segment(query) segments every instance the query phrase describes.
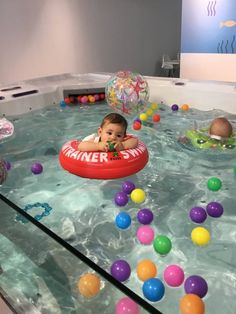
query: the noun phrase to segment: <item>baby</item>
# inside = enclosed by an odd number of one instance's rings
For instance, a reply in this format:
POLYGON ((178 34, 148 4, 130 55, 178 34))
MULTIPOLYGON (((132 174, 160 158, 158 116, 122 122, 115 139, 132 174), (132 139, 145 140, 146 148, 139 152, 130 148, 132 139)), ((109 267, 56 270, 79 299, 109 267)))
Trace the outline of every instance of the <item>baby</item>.
POLYGON ((83 139, 84 140, 78 144, 78 150, 83 151, 103 151, 107 152, 112 150, 119 151, 127 149, 134 148, 138 146, 138 139, 130 136, 127 136, 126 132, 128 124, 125 118, 121 115, 117 113, 110 113, 104 117, 103 121, 98 129, 98 134, 92 134, 83 139))
POLYGON ((214 119, 211 124, 209 130, 209 134, 211 138, 218 140, 223 140, 228 138, 232 136, 233 132, 233 128, 231 124, 227 119, 223 117, 219 117, 219 118, 214 119))

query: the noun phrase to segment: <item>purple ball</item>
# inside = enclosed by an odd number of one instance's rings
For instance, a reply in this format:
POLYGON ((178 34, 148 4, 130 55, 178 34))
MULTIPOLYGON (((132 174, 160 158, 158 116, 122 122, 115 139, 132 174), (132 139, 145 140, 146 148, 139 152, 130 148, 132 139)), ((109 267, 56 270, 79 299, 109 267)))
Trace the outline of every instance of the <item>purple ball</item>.
POLYGON ((178 111, 179 108, 177 104, 173 104, 171 107, 172 111, 178 111))
POLYGON ((121 206, 125 206, 128 202, 128 197, 126 193, 122 192, 117 192, 114 199, 116 205, 121 206))
POLYGON ((191 209, 189 215, 191 220, 196 223, 202 223, 206 220, 207 216, 206 210, 204 208, 200 207, 195 207, 191 209))
POLYGON ((130 276, 131 272, 131 269, 128 263, 124 260, 116 260, 112 265, 110 271, 112 276, 119 281, 122 282, 126 281, 130 276))
POLYGON ((11 163, 8 161, 4 160, 4 163, 7 170, 8 172, 11 168, 11 163))
POLYGON ((153 219, 153 214, 151 210, 147 208, 142 208, 144 209, 140 209, 137 214, 137 218, 140 223, 146 225, 151 223, 153 219))
POLYGON ((135 184, 131 181, 125 181, 122 185, 122 189, 124 193, 128 194, 132 194, 131 193, 135 188, 135 184))
POLYGON ((211 202, 207 205, 206 209, 209 216, 217 218, 221 216, 222 215, 224 211, 223 207, 220 203, 216 202, 211 202))
POLYGON ((202 298, 207 294, 208 290, 208 286, 206 281, 203 277, 196 275, 194 275, 189 277, 185 280, 184 287, 186 294, 193 294, 197 295, 201 298, 202 298))
POLYGON ((43 166, 39 163, 34 163, 33 165, 32 163, 31 169, 32 173, 36 174, 36 175, 41 173, 43 170, 43 166))
POLYGON ((134 122, 138 122, 138 123, 142 124, 142 120, 138 118, 137 117, 134 121, 134 122))

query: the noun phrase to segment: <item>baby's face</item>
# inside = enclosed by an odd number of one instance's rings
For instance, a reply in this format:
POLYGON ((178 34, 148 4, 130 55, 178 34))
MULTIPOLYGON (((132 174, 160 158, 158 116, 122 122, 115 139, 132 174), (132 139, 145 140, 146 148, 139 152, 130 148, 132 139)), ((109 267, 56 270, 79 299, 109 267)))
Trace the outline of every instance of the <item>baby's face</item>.
POLYGON ((98 133, 100 137, 102 142, 112 141, 117 142, 122 142, 125 136, 125 131, 123 126, 119 124, 107 123, 101 128, 101 126, 98 130, 98 133))

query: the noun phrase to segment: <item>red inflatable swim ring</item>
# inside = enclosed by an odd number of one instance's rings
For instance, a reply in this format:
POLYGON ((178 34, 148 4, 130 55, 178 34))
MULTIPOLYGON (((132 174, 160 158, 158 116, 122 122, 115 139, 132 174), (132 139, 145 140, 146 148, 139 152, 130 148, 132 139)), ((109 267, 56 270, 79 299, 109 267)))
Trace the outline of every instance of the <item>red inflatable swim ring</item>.
POLYGON ((96 179, 112 179, 126 177, 138 172, 138 171, 142 170, 147 163, 149 157, 147 149, 143 142, 139 141, 137 147, 133 149, 129 149, 117 152, 83 152, 78 150, 78 145, 80 141, 76 140, 72 140, 64 144, 59 154, 59 159, 60 163, 63 168, 71 173, 81 177, 96 179))

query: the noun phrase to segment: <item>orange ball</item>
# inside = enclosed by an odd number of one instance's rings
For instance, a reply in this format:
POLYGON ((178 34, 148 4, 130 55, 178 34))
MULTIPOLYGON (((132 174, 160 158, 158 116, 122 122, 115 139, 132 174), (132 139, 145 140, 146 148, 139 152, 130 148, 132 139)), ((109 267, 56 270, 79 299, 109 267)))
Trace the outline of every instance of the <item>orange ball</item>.
POLYGON ((80 294, 87 298, 89 298, 93 297, 99 293, 101 285, 100 278, 96 275, 92 273, 87 273, 80 277, 78 284, 78 287, 80 294))
POLYGON ((145 281, 151 278, 153 278, 155 277, 157 273, 157 269, 155 264, 150 260, 141 260, 143 261, 139 262, 136 269, 138 277, 140 280, 145 281))
POLYGON ((185 294, 180 300, 180 304, 181 314, 204 314, 205 312, 205 305, 201 298, 198 296, 194 294, 185 294))
POLYGON ((159 116, 161 115, 156 114, 155 113, 152 117, 153 122, 159 122, 161 117, 159 116))
POLYGON ((94 103, 95 101, 95 97, 91 95, 88 96, 88 100, 90 103, 94 103))
POLYGON ((184 111, 188 111, 189 109, 189 105, 188 104, 184 104, 181 106, 181 110, 184 111))

